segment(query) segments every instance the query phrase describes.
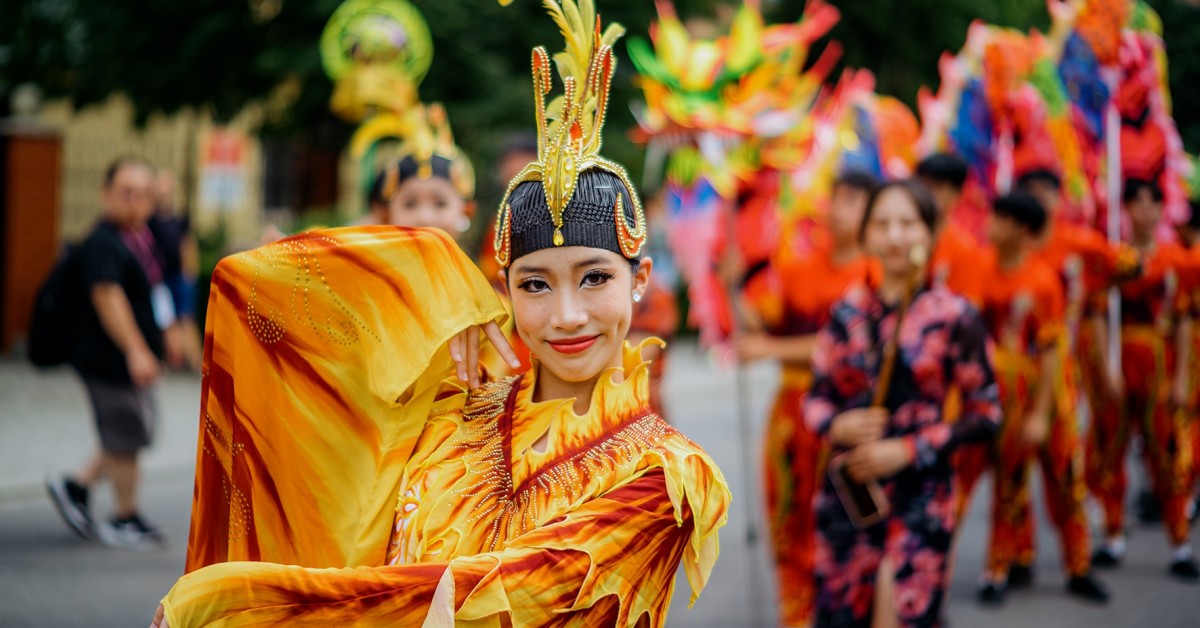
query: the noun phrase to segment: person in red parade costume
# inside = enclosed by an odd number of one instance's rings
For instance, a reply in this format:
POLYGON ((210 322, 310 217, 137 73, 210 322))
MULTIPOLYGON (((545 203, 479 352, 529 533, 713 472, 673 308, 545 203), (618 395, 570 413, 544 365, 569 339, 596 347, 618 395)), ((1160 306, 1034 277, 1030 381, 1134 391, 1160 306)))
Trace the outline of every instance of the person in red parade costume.
POLYGON ((1200 426, 1197 419, 1200 415, 1200 332, 1200 263, 1200 200, 1195 199, 1189 202, 1190 214, 1188 222, 1178 226, 1177 231, 1181 244, 1188 249, 1190 263, 1188 269, 1185 294, 1190 304, 1193 321, 1191 364, 1188 370, 1191 375, 1190 389, 1191 395, 1188 407, 1188 415, 1192 420, 1188 422, 1191 432, 1193 471, 1193 495, 1190 518, 1195 519, 1200 509, 1200 464, 1196 464, 1200 457, 1200 426))
POLYGON ((1145 443, 1144 455, 1158 501, 1162 504, 1164 525, 1172 550, 1169 574, 1186 582, 1200 582, 1200 572, 1189 545, 1190 528, 1186 513, 1190 498, 1191 458, 1183 443, 1188 433, 1183 428, 1184 409, 1188 400, 1188 364, 1190 359, 1192 319, 1181 285, 1181 275, 1189 264, 1188 253, 1181 246, 1156 241, 1156 233, 1162 218, 1162 191, 1154 183, 1137 179, 1127 179, 1122 198, 1132 226, 1131 244, 1139 251, 1144 261, 1144 275, 1121 286, 1121 347, 1125 389, 1117 404, 1100 398, 1093 403, 1095 418, 1087 449, 1087 482, 1105 510, 1106 543, 1092 556, 1095 567, 1118 566, 1126 551, 1123 531, 1127 481, 1124 462, 1131 431, 1140 430, 1145 443))
POLYGON ((781 626, 810 626, 816 602, 812 576, 815 536, 812 504, 818 481, 824 472, 824 453, 817 435, 806 427, 800 409, 812 383, 811 367, 817 332, 828 322, 830 309, 850 285, 865 283, 876 264, 862 255, 858 234, 866 203, 877 182, 869 174, 854 172, 840 176, 833 184, 827 224, 815 250, 799 256, 781 253, 776 268, 783 295, 782 318, 770 333, 745 334, 735 341, 739 356, 744 361, 769 359, 781 362, 782 379, 767 426, 764 444, 765 496, 779 590, 781 626))
MULTIPOLYGON (((1054 398, 1052 419, 1046 441, 1038 450, 1038 461, 1043 470, 1044 494, 1052 518, 1061 535, 1065 568, 1069 576, 1081 578, 1090 572, 1088 555, 1091 550, 1083 504, 1087 490, 1083 475, 1084 447, 1077 408, 1079 404, 1080 363, 1075 350, 1079 342, 1080 328, 1084 323, 1104 329, 1104 317, 1087 315, 1087 303, 1102 299, 1108 288, 1132 277, 1138 272, 1137 252, 1126 245, 1112 246, 1095 231, 1068 222, 1063 215, 1061 179, 1049 169, 1033 169, 1018 177, 1017 188, 1037 200, 1047 213, 1046 227, 1030 251, 1031 256, 1053 270, 1065 300, 1062 342, 1058 343, 1059 365, 1053 386, 1054 398)), ((1023 507, 1025 525, 1017 540, 1017 558, 1010 570, 1008 584, 1015 589, 1032 585, 1035 557, 1035 522, 1027 498, 1023 507)), ((1108 377, 1085 384, 1109 397, 1121 384, 1108 377)), ((1104 372, 1093 368, 1090 372, 1104 372)))
POLYGON ((930 281, 935 286, 942 286, 964 297, 977 307, 981 303, 983 280, 979 258, 980 247, 969 233, 950 220, 951 213, 961 197, 968 174, 968 164, 960 157, 946 153, 939 153, 926 158, 919 163, 916 170, 917 177, 932 193, 937 205, 936 243, 932 251, 930 281))
POLYGON ((1066 343, 1064 293, 1057 273, 1031 253, 1046 225, 1048 212, 1030 195, 1018 193, 996 199, 988 233, 993 247, 987 258, 988 274, 982 311, 996 346, 994 363, 1005 415, 996 445, 960 461, 963 500, 967 502, 975 481, 988 466, 994 471, 991 529, 987 566, 978 593, 981 603, 1002 604, 1011 583, 1010 569, 1016 564, 1025 567, 1028 578, 1019 584, 1029 585, 1032 545, 1024 536, 1033 530, 1028 474, 1032 460, 1041 460, 1050 513, 1062 537, 1069 593, 1092 601, 1107 602, 1107 592, 1091 575, 1087 521, 1083 506, 1082 460, 1068 449, 1074 444, 1078 453, 1078 432, 1060 427, 1063 421, 1074 423, 1074 414, 1062 418, 1055 406, 1062 374, 1062 344, 1066 343), (1050 433, 1075 433, 1075 439, 1051 440, 1050 433), (1065 453, 1051 450, 1058 443, 1069 447, 1065 453))

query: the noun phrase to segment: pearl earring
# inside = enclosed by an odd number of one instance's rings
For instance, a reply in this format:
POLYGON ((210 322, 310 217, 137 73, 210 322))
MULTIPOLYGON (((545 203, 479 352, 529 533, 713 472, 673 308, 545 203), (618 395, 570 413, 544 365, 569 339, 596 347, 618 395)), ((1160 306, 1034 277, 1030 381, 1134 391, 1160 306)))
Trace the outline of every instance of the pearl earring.
POLYGON ((460 233, 465 233, 470 229, 471 223, 470 218, 464 216, 459 219, 457 227, 460 233))
POLYGON ((635 292, 634 292, 632 296, 633 301, 636 303, 640 302, 640 301, 642 297, 641 293, 635 292))

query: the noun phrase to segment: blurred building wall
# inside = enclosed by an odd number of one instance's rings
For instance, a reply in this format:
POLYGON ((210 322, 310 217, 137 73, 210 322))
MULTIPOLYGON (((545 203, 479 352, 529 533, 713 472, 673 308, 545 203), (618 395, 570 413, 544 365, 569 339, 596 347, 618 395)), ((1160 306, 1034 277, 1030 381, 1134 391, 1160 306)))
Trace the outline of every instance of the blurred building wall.
POLYGON ((39 121, 59 131, 63 141, 61 189, 62 209, 60 237, 67 240, 77 240, 86 235, 102 212, 100 190, 105 167, 116 157, 126 154, 142 155, 159 167, 173 170, 179 179, 177 207, 190 207, 194 228, 200 233, 209 233, 223 221, 229 242, 256 242, 263 227, 262 196, 263 163, 261 143, 252 132, 257 115, 250 110, 228 125, 219 126, 206 116, 185 112, 170 116, 153 116, 142 130, 132 124, 132 109, 123 97, 114 97, 105 103, 76 111, 64 102, 50 102, 40 110, 39 121), (239 138, 242 149, 235 164, 223 164, 225 169, 218 177, 206 171, 211 162, 214 136, 239 138), (223 193, 212 194, 215 180, 223 193))

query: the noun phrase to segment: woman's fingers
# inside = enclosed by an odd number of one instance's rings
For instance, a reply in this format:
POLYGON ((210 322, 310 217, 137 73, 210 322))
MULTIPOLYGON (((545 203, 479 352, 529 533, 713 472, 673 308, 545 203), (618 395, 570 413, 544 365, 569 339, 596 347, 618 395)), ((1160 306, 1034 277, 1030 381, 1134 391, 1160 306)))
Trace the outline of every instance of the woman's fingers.
POLYGON ((463 358, 463 349, 462 334, 461 332, 450 339, 450 351, 455 364, 456 377, 463 382, 467 381, 465 364, 463 358))
POLYGON ((503 359, 513 368, 519 368, 521 363, 507 338, 506 338, 498 324, 493 321, 486 324, 483 328, 485 334, 503 359))
POLYGON ((850 451, 845 454, 843 464, 850 476, 856 480, 860 480, 859 475, 861 468, 861 457, 858 453, 858 449, 857 448, 850 451))
POLYGON ((856 481, 861 483, 866 481, 868 478, 864 476, 864 472, 860 465, 854 465, 852 466, 848 466, 848 472, 851 477, 856 481))
POLYGON ((165 628, 167 624, 165 617, 165 610, 162 604, 158 604, 153 620, 151 624, 151 628, 165 628))
MULTIPOLYGON (((450 338, 449 349, 455 363, 456 373, 459 380, 468 384, 471 389, 480 385, 479 371, 480 327, 472 326, 450 338)), ((496 348, 501 357, 514 368, 519 368, 521 363, 511 345, 497 323, 490 322, 482 326, 482 331, 496 348)))
POLYGON ((874 458, 871 453, 869 444, 860 446, 847 453, 845 463, 850 474, 854 479, 860 482, 864 482, 875 478, 877 474, 875 462, 874 458))
POLYGON ((465 330, 467 335, 465 340, 466 348, 466 362, 468 381, 469 388, 475 388, 479 386, 479 371, 478 366, 479 344, 479 335, 477 327, 472 327, 465 330))

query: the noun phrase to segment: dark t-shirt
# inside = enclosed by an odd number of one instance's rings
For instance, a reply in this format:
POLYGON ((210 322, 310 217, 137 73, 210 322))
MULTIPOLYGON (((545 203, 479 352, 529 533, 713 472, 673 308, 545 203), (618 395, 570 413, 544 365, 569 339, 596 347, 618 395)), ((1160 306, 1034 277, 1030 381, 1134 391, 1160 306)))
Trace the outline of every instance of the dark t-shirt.
POLYGON ((83 295, 80 317, 79 341, 72 362, 81 375, 117 382, 130 383, 127 364, 123 353, 102 327, 91 298, 91 288, 102 283, 113 283, 120 286, 128 299, 136 322, 151 351, 161 358, 164 354, 162 334, 155 320, 151 297, 151 286, 145 272, 134 255, 125 244, 117 226, 107 221, 101 221, 77 250, 83 295))

